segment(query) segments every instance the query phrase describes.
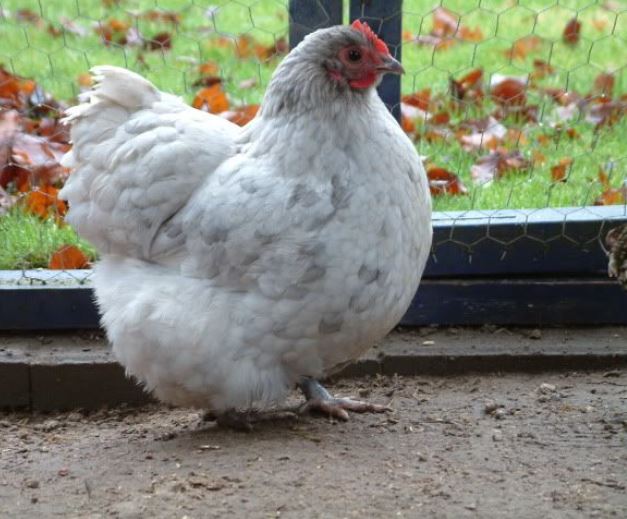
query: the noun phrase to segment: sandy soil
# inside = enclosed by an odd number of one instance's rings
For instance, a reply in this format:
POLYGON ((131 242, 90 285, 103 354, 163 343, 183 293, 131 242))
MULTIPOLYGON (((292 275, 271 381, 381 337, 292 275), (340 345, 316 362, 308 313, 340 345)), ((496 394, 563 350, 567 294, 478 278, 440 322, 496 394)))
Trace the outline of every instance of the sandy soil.
POLYGON ((89 414, 78 412, 48 415, 0 414, 0 518, 91 517, 165 517, 172 518, 235 517, 514 517, 518 518, 627 517, 627 373, 614 372, 441 378, 376 378, 340 382, 330 389, 339 394, 361 396, 382 403, 390 403, 396 411, 382 415, 353 415, 349 423, 336 423, 324 418, 283 419, 257 424, 253 433, 232 432, 201 421, 199 412, 155 406, 139 409, 105 410, 89 414))

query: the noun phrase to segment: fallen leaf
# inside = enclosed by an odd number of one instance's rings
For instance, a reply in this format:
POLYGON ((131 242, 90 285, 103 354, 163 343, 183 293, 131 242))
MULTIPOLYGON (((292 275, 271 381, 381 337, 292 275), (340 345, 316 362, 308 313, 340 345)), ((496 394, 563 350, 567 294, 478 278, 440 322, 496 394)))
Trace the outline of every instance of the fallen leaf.
POLYGON ((545 61, 540 59, 534 59, 533 64, 534 71, 530 75, 530 79, 533 81, 542 79, 549 75, 555 74, 555 68, 551 65, 545 61))
POLYGON ((577 103, 581 101, 582 97, 581 95, 574 91, 567 91, 563 89, 559 88, 544 88, 540 90, 541 92, 548 95, 557 103, 562 106, 566 106, 577 103))
POLYGON ((573 46, 577 44, 580 39, 581 24, 576 18, 572 18, 567 24, 563 32, 563 41, 567 44, 573 46))
POLYGON ((493 117, 489 117, 486 121, 477 121, 471 133, 462 135, 459 138, 460 143, 466 151, 475 151, 483 149, 494 150, 502 141, 507 134, 507 129, 493 117))
POLYGON ((203 63, 198 66, 198 71, 201 75, 206 76, 215 76, 218 74, 219 68, 218 64, 212 61, 208 61, 203 63))
POLYGON ((66 17, 60 17, 60 24, 64 31, 73 35, 81 37, 86 37, 89 33, 89 29, 66 17))
POLYGON ((244 126, 250 122, 256 115, 259 109, 259 105, 245 105, 220 113, 219 115, 240 126, 244 126))
POLYGON ((192 103, 193 107, 198 109, 207 111, 214 114, 218 114, 227 111, 229 108, 229 103, 225 93, 222 89, 220 81, 210 86, 201 89, 196 95, 192 103))
POLYGON ((447 49, 456 43, 457 40, 472 42, 479 42, 483 40, 484 36, 480 26, 473 29, 468 27, 461 25, 459 16, 455 14, 443 7, 439 6, 434 9, 432 13, 433 25, 432 29, 428 35, 419 35, 415 37, 407 31, 403 33, 404 41, 412 41, 419 44, 433 46, 439 50, 447 49))
POLYGON ((484 40, 484 36, 483 33, 479 27, 474 28, 476 29, 471 29, 465 26, 461 26, 458 33, 460 38, 465 41, 470 42, 480 42, 484 40))
POLYGON ((16 10, 15 15, 15 19, 20 22, 24 22, 32 24, 42 28, 43 22, 39 14, 30 9, 24 8, 16 10))
POLYGON ((595 125, 597 129, 606 126, 611 126, 615 124, 624 116, 627 111, 627 101, 619 100, 613 101, 606 97, 601 97, 593 100, 588 107, 585 119, 595 125))
POLYGON ((610 73, 604 72, 606 73, 601 73, 595 78, 594 85, 594 91, 598 94, 609 97, 612 97, 615 81, 614 75, 610 73))
POLYGON ((605 18, 595 18, 590 21, 595 29, 600 32, 604 31, 605 29, 608 25, 608 20, 605 18))
POLYGON ((123 46, 130 45, 139 45, 144 42, 136 27, 132 26, 128 21, 113 18, 108 20, 101 20, 97 22, 94 27, 95 32, 99 35, 102 41, 107 46, 112 45, 119 45, 123 46))
POLYGON ((430 191, 432 196, 449 195, 467 195, 469 192, 457 175, 443 168, 432 166, 427 168, 427 175, 429 182, 430 191))
POLYGON ((32 191, 28 193, 24 200, 25 207, 27 211, 43 219, 51 217, 59 218, 65 215, 67 210, 67 206, 64 201, 59 200, 57 196, 59 189, 48 185, 32 191))
POLYGON ((524 105, 526 101, 526 96, 525 92, 526 84, 518 79, 516 78, 507 78, 491 86, 491 98, 497 103, 503 106, 524 105))
POLYGON ((80 249, 73 245, 63 245, 52 254, 47 268, 55 270, 80 269, 90 268, 90 263, 88 258, 80 249))
POLYGON ((258 44, 254 44, 254 52, 259 61, 264 62, 268 61, 277 56, 286 55, 289 51, 289 45, 285 37, 281 37, 276 39, 272 45, 266 46, 258 44))
POLYGON ((483 97, 483 93, 481 81, 483 77, 483 70, 479 68, 471 71, 457 81, 453 78, 450 79, 450 89, 453 99, 457 101, 480 101, 483 97))
POLYGON ((401 125, 404 131, 408 134, 412 134, 415 132, 416 128, 415 123, 413 119, 401 113, 401 125))
POLYGON ((535 35, 528 35, 513 42, 512 47, 505 52, 505 56, 509 59, 513 60, 514 59, 524 60, 528 54, 540 48, 542 43, 542 39, 535 35))
POLYGON ((402 33, 402 41, 408 43, 414 41, 415 41, 415 36, 408 30, 403 30, 402 33))
POLYGON ((424 121, 428 121, 430 117, 431 117, 429 113, 415 106, 402 102, 401 103, 401 118, 410 121, 413 125, 419 120, 424 121))
POLYGON ((431 92, 432 91, 428 88, 422 90, 402 97, 402 102, 408 105, 416 107, 423 111, 429 111, 431 92))
POLYGON ((157 22, 169 23, 175 25, 179 25, 181 22, 181 15, 174 11, 164 10, 156 8, 158 9, 151 9, 143 12, 139 14, 139 17, 150 21, 157 22))
POLYGON ((438 7, 432 12, 433 26, 431 33, 432 36, 442 37, 453 36, 457 33, 459 22, 459 17, 444 7, 438 7))
POLYGON ((430 123, 434 125, 447 125, 450 121, 450 115, 448 112, 444 111, 440 111, 440 112, 433 114, 433 115, 430 120, 430 123))
POLYGON ((533 149, 535 150, 532 150, 532 158, 531 160, 533 165, 537 165, 540 166, 546 163, 547 159, 545 155, 538 150, 533 149))
POLYGON ((610 205, 625 204, 626 202, 625 189, 608 188, 600 195, 595 199, 594 204, 595 206, 604 205, 610 205))
POLYGON ((29 103, 30 96, 35 92, 36 86, 35 82, 13 74, 0 65, 0 108, 10 109, 12 108, 20 110, 25 108, 29 103))
POLYGON ((172 34, 168 32, 161 32, 144 41, 144 47, 148 50, 162 50, 160 51, 169 50, 172 48, 172 34))
POLYGON ((567 178, 567 172, 572 168, 573 159, 569 157, 565 157, 560 160, 558 164, 551 167, 551 177, 554 182, 566 182, 567 178))
POLYGON ((90 89, 94 82, 93 77, 90 73, 82 73, 77 77, 77 81, 82 90, 90 89))
POLYGON ((493 180, 501 178, 510 172, 514 172, 527 170, 531 166, 531 162, 523 156, 521 152, 517 150, 506 152, 503 150, 499 149, 480 158, 471 168, 471 177, 476 184, 483 185, 493 180))

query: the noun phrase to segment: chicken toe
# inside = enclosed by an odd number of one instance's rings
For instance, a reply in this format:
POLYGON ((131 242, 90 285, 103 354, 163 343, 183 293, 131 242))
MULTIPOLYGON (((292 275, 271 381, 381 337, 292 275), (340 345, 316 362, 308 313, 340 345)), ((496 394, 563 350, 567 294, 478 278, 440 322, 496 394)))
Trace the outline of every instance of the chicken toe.
POLYGON ((300 413, 303 414, 313 412, 321 413, 343 421, 347 421, 349 417, 348 411, 360 413, 380 413, 393 410, 390 407, 352 399, 350 398, 338 398, 334 397, 316 380, 309 378, 304 378, 298 385, 308 401, 300 407, 300 413))

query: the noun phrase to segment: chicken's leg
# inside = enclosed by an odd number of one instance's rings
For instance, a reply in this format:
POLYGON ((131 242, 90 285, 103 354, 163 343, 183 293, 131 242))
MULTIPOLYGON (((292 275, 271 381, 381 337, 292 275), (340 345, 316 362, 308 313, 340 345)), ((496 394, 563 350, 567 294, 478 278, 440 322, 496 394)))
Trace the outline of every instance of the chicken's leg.
POLYGON ((349 416, 348 411, 360 413, 379 413, 392 410, 389 407, 351 399, 352 398, 335 398, 317 381, 311 378, 304 377, 298 385, 307 400, 300 409, 301 414, 314 411, 319 412, 344 421, 348 420, 349 416))

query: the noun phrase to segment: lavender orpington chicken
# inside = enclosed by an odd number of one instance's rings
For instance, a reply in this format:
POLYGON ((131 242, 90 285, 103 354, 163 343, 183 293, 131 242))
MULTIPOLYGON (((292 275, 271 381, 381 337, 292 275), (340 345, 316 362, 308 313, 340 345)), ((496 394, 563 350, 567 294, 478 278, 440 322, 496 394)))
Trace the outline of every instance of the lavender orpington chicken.
POLYGON ((60 195, 71 204, 67 220, 100 251, 101 258, 95 268, 94 285, 103 323, 116 356, 126 369, 165 403, 209 409, 222 423, 244 422, 248 412, 278 404, 298 384, 308 399, 306 406, 346 420, 348 411, 382 411, 384 407, 332 396, 315 381, 355 360, 393 328, 407 309, 418 286, 431 244, 430 197, 425 172, 413 145, 379 99, 375 89, 384 73, 402 73, 402 68, 368 26, 356 21, 352 26, 338 26, 313 32, 284 59, 272 77, 258 116, 244 128, 190 107, 178 98, 158 91, 150 82, 127 70, 107 66, 95 68, 96 86, 68 115, 74 146, 63 162, 74 170, 60 195))

